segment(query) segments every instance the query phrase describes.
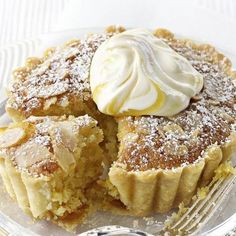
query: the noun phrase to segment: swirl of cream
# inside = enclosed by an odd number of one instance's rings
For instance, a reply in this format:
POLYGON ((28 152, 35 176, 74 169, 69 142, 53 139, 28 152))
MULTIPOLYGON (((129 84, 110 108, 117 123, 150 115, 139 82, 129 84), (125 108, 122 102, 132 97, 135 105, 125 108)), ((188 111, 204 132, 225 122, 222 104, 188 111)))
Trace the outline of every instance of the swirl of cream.
POLYGON ((192 97, 199 93, 203 86, 203 76, 193 68, 189 61, 177 53, 164 42, 145 29, 132 29, 116 35, 104 42, 97 50, 92 60, 90 71, 90 82, 93 98, 99 109, 102 113, 116 116, 125 115, 131 115, 135 116, 142 115, 170 116, 178 113, 187 107, 192 97))

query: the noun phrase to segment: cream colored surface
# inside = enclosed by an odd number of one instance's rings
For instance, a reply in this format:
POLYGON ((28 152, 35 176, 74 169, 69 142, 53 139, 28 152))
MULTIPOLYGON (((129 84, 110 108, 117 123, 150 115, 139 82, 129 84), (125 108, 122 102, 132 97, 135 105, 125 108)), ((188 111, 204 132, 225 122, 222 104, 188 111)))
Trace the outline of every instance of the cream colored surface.
POLYGON ((156 37, 150 32, 144 29, 132 29, 116 35, 109 39, 100 46, 93 57, 90 73, 90 81, 93 98, 101 112, 111 115, 145 115, 168 116, 174 115, 185 109, 188 105, 191 98, 201 91, 203 84, 203 76, 193 68, 189 61, 177 53, 172 49, 162 40, 156 37))

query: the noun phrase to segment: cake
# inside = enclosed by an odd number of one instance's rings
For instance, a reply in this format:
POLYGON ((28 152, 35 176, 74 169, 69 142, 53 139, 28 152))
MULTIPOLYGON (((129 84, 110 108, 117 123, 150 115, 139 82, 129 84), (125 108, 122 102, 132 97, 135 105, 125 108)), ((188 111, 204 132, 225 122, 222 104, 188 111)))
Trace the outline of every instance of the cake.
POLYGON ((99 144, 103 139, 103 134, 101 129, 97 125, 97 121, 86 115, 75 118, 74 116, 48 117, 49 116, 39 117, 31 117, 21 122, 11 124, 0 132, 0 173, 7 191, 17 202, 24 211, 37 219, 50 219, 69 229, 80 222, 93 210, 94 206, 86 196, 86 192, 91 185, 96 181, 103 171, 101 164, 103 160, 103 152, 99 144))
MULTIPOLYGON (((14 159, 15 153, 9 158, 8 150, 23 146, 28 141, 28 130, 35 130, 38 123, 49 123, 53 125, 63 122, 75 122, 85 117, 74 118, 86 114, 94 118, 86 118, 89 132, 81 134, 83 138, 92 136, 92 126, 97 135, 92 144, 84 143, 88 154, 97 153, 96 164, 79 154, 79 158, 85 160, 84 164, 78 163, 78 167, 84 165, 91 169, 91 178, 87 178, 86 174, 79 176, 80 189, 77 197, 81 203, 81 209, 78 205, 71 207, 69 202, 65 202, 63 210, 42 205, 42 213, 35 214, 29 206, 18 202, 21 207, 30 211, 34 217, 49 217, 58 222, 62 222, 74 210, 90 211, 91 204, 98 210, 110 211, 118 213, 142 216, 158 213, 164 213, 177 206, 182 202, 187 205, 199 187, 206 186, 212 178, 217 167, 223 162, 230 160, 236 148, 236 140, 235 121, 236 117, 235 106, 236 93, 235 84, 236 73, 232 71, 230 61, 208 44, 197 44, 190 40, 175 38, 174 34, 164 29, 158 29, 152 34, 144 30, 125 30, 121 28, 109 27, 105 33, 90 35, 83 40, 75 40, 55 49, 49 49, 43 58, 29 58, 25 66, 16 70, 8 92, 9 98, 6 108, 7 113, 18 123, 13 123, 8 129, 1 131, 4 138, 0 139, 0 148, 6 152, 1 158, 1 173, 8 191, 13 197, 17 194, 9 187, 14 180, 9 181, 5 160, 14 159), (89 124, 96 122, 92 119, 98 120, 98 126, 103 130, 104 136, 103 142, 100 128, 89 124), (7 141, 9 133, 12 141, 7 141), (149 103, 156 96, 156 100, 149 103)), ((12 161, 6 161, 17 174, 19 171, 12 161)), ((83 217, 81 212, 70 218, 83 217)), ((52 176, 57 178, 57 168, 52 176)), ((50 136, 53 143, 56 138, 50 136)), ((78 139, 77 146, 82 145, 78 139)), ((65 163, 69 162, 65 156, 65 163)))

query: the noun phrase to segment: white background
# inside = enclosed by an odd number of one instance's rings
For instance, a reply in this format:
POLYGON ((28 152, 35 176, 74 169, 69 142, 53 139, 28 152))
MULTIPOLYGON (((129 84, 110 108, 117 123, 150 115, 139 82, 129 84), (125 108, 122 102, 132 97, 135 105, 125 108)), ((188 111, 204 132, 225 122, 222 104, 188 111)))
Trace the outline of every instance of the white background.
MULTIPOLYGON (((198 36, 205 35, 210 31, 209 38, 214 37, 221 37, 229 27, 225 23, 236 21, 236 0, 193 0, 189 1, 185 0, 0 0, 0 47, 10 44, 22 39, 36 37, 41 34, 60 29, 79 27, 89 27, 104 26, 104 23, 109 24, 123 24, 131 26, 137 26, 156 27, 160 25, 172 27, 172 31, 184 30, 188 32, 182 32, 186 34, 190 31, 198 31, 198 36)), ((231 37, 236 37, 233 33, 231 37)))
POLYGON ((146 27, 152 29, 159 27, 165 27, 178 34, 209 43, 214 45, 218 48, 223 50, 228 55, 232 54, 236 55, 236 0, 0 0, 0 103, 4 96, 4 86, 6 86, 11 78, 11 72, 14 68, 22 65, 26 57, 34 55, 40 41, 48 42, 47 46, 52 42, 61 41, 55 38, 62 36, 52 32, 56 32, 71 29, 91 27, 104 27, 113 24, 120 24, 129 27, 146 27))

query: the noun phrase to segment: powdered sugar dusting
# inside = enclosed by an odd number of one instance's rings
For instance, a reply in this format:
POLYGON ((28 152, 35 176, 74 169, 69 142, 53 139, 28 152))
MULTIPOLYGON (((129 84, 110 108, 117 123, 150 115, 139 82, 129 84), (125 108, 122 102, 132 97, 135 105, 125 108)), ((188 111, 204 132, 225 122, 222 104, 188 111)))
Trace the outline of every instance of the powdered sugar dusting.
POLYGON ((62 122, 66 121, 71 123, 73 128, 73 133, 78 134, 81 128, 95 126, 97 123, 94 119, 87 115, 86 115, 75 118, 70 116, 67 120, 67 118, 62 116, 63 117, 53 117, 55 116, 49 117, 51 116, 45 117, 41 117, 34 120, 34 117, 30 117, 27 122, 31 122, 36 125, 35 126, 35 130, 34 134, 30 139, 39 144, 48 147, 51 152, 53 152, 52 145, 52 141, 54 141, 58 144, 62 144, 62 134, 60 126, 60 122, 62 122), (55 141, 51 139, 50 129, 52 133, 53 132, 55 141))
POLYGON ((233 130, 232 128, 236 118, 236 113, 234 108, 236 99, 236 91, 233 79, 222 70, 220 65, 211 63, 211 53, 194 49, 185 45, 177 40, 172 41, 166 41, 171 47, 190 61, 194 68, 204 76, 204 87, 200 94, 193 99, 187 109, 173 117, 164 118, 164 117, 127 117, 120 120, 126 124, 123 128, 126 129, 128 124, 129 129, 139 137, 134 141, 128 137, 134 136, 128 133, 125 139, 121 140, 124 146, 120 153, 120 161, 126 164, 127 170, 143 170, 159 168, 168 169, 193 163, 203 157, 206 149, 209 145, 220 145, 227 142, 227 138, 233 130))
POLYGON ((70 115, 67 119, 65 116, 57 117, 52 116, 42 117, 31 117, 26 120, 25 123, 28 124, 28 136, 19 146, 2 149, 0 151, 10 158, 17 167, 19 169, 35 176, 44 175, 48 175, 54 172, 58 168, 57 157, 54 151, 54 145, 62 145, 67 147, 62 138, 63 133, 62 130, 65 125, 73 127, 72 131, 76 137, 80 134, 81 129, 86 128, 92 128, 96 126, 97 122, 92 118, 87 115, 76 118, 70 115))
MULTIPOLYGON (((223 144, 229 135, 235 128, 234 124, 236 116, 235 111, 236 90, 232 78, 223 71, 222 64, 214 64, 211 52, 191 48, 189 45, 178 40, 169 40, 163 39, 177 52, 189 60, 193 67, 203 75, 204 79, 204 88, 198 95, 193 98, 188 108, 175 116, 166 118, 160 117, 128 117, 124 118, 127 122, 129 126, 133 128, 135 135, 128 134, 124 141, 124 150, 120 152, 121 161, 127 164, 127 169, 138 170, 143 170, 155 168, 170 168, 188 164, 196 161, 203 156, 205 150, 209 145, 216 144, 223 144)), ((112 35, 109 34, 95 34, 73 45, 59 48, 42 64, 32 71, 30 75, 22 80, 14 83, 11 90, 13 100, 10 105, 16 109, 21 110, 31 115, 33 109, 43 106, 43 102, 53 97, 57 97, 61 105, 63 106, 69 103, 70 95, 75 95, 77 99, 85 101, 91 99, 91 95, 88 77, 89 77, 89 70, 92 58, 97 48, 104 41, 112 35)), ((36 142, 41 142, 46 145, 48 139, 43 140, 39 138, 36 142)))
POLYGON ((29 114, 36 108, 40 108, 43 104, 44 100, 50 98, 57 96, 62 97, 65 95, 68 97, 72 95, 77 97, 78 99, 87 100, 91 97, 89 81, 89 73, 91 61, 94 54, 99 45, 112 35, 110 34, 93 34, 79 42, 62 47, 58 47, 52 55, 41 64, 31 71, 29 75, 22 79, 14 81, 10 89, 12 102, 9 105, 15 109, 19 109, 29 114))

